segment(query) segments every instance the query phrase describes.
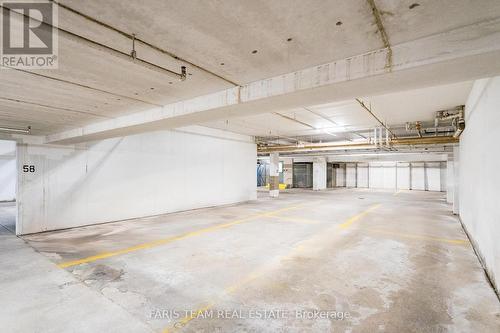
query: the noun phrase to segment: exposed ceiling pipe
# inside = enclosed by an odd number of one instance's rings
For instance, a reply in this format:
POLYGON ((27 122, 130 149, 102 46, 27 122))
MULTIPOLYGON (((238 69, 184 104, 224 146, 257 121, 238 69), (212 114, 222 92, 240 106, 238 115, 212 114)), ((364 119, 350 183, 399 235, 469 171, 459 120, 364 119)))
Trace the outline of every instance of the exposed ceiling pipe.
POLYGON ((185 63, 191 66, 207 73, 218 78, 235 86, 240 86, 239 84, 232 81, 226 78, 207 69, 193 63, 176 55, 171 52, 145 41, 132 34, 127 33, 117 28, 99 20, 95 18, 85 14, 67 5, 59 3, 58 1, 52 0, 48 0, 58 5, 59 7, 69 11, 79 16, 84 18, 89 21, 99 25, 117 33, 127 38, 132 39, 136 42, 140 43, 146 46, 170 57, 174 59, 185 63))
POLYGON ((278 112, 274 112, 272 113, 283 118, 297 123, 309 128, 316 130, 316 128, 315 127, 311 125, 293 118, 279 113, 278 112))
POLYGON ((291 137, 280 135, 275 136, 277 137, 270 138, 256 137, 256 140, 257 144, 268 144, 269 142, 278 141, 281 139, 288 140, 286 141, 295 142, 297 143, 302 142, 299 139, 291 137))
POLYGON ((459 138, 463 131, 464 131, 465 127, 465 121, 463 117, 456 119, 456 130, 453 136, 455 138, 459 138))
POLYGON ((43 104, 27 101, 22 100, 3 97, 0 96, 0 101, 7 101, 7 102, 23 104, 35 106, 45 108, 64 111, 73 113, 89 115, 96 117, 107 119, 111 119, 113 118, 107 116, 89 112, 66 108, 54 106, 43 104))
POLYGON ((414 138, 400 138, 391 140, 391 144, 396 146, 399 145, 416 145, 439 144, 447 144, 458 143, 459 141, 458 139, 451 136, 428 136, 430 137, 414 138))
MULTIPOLYGON (((285 152, 297 152, 339 150, 364 149, 375 149, 379 147, 372 143, 361 143, 314 143, 297 146, 295 145, 268 147, 258 147, 258 153, 285 152)), ((446 144, 454 144, 458 142, 458 139, 451 136, 445 136, 434 137, 413 138, 391 139, 390 146, 414 146, 423 145, 446 144)))
MULTIPOLYGON (((93 87, 72 81, 50 76, 45 74, 36 73, 18 68, 9 68, 7 69, 12 70, 26 74, 42 78, 76 86, 81 88, 106 94, 122 99, 127 99, 133 101, 138 102, 156 107, 161 107, 162 105, 137 98, 124 95, 98 88, 93 87)), ((0 63, 0 67, 2 66, 0 63)))
POLYGON ((465 106, 461 105, 453 110, 445 110, 436 112, 435 123, 437 126, 440 121, 451 120, 452 124, 455 129, 454 138, 458 138, 465 129, 465 125, 464 110, 465 106))
POLYGON ((363 101, 361 99, 357 98, 356 99, 356 100, 372 117, 382 126, 390 133, 392 138, 396 138, 396 135, 391 131, 389 127, 382 122, 372 111, 369 107, 367 107, 363 101))
POLYGON ((422 131, 421 133, 422 126, 420 122, 418 120, 415 124, 415 127, 420 138, 422 138, 422 131))
POLYGON ((16 133, 27 134, 31 134, 31 126, 29 126, 25 129, 14 128, 8 127, 0 127, 0 132, 16 133))
MULTIPOLYGON (((0 7, 12 13, 12 12, 35 21, 41 24, 57 31, 62 35, 69 39, 92 48, 124 60, 130 61, 147 69, 164 74, 182 81, 186 79, 186 73, 181 67, 181 73, 176 72, 152 63, 134 56, 134 50, 129 54, 87 38, 39 20, 28 15, 14 11, 7 7, 5 5, 0 5, 0 7)), ((3 67, 9 68, 7 65, 3 67)))
POLYGON ((405 126, 407 132, 409 132, 413 130, 416 130, 419 137, 422 138, 422 125, 420 121, 415 121, 417 122, 407 122, 405 126))
POLYGON ((305 107, 303 107, 303 109, 325 120, 331 123, 336 126, 340 126, 336 122, 322 114, 323 113, 317 112, 315 111, 305 107))

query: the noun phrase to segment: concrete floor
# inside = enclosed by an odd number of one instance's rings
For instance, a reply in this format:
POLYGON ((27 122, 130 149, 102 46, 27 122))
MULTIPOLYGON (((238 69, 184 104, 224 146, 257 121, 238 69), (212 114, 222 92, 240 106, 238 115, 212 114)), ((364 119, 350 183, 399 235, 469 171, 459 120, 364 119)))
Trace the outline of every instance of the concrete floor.
POLYGON ((159 332, 260 332, 264 331, 301 332, 498 332, 500 328, 500 305, 456 217, 452 215, 442 193, 410 191, 393 192, 357 189, 341 189, 318 192, 306 191, 290 191, 281 195, 279 199, 270 199, 262 192, 258 201, 232 206, 206 209, 22 237, 26 243, 4 230, 0 247, 0 269, 8 274, 0 276, 0 323, 10 332, 87 331, 110 331, 159 332))

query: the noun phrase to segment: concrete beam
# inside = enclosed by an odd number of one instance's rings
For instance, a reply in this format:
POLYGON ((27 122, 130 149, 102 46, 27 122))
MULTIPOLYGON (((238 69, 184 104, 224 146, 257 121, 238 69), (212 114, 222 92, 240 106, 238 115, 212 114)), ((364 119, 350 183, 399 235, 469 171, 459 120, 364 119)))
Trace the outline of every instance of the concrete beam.
POLYGON ((72 130, 46 136, 45 142, 67 144, 127 135, 159 129, 173 128, 233 117, 245 116, 350 99, 361 96, 367 96, 479 78, 500 73, 500 19, 497 18, 392 46, 393 57, 392 72, 386 68, 387 49, 382 49, 289 73, 211 94, 118 118, 103 121, 72 130))

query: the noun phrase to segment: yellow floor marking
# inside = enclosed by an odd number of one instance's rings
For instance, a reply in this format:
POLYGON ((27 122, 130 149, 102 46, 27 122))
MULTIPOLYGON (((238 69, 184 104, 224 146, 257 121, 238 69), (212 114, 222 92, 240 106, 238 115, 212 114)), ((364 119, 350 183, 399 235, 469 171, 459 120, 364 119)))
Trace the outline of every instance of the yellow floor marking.
MULTIPOLYGON (((175 323, 173 327, 169 327, 162 331, 162 333, 171 333, 176 331, 184 327, 188 323, 197 317, 198 314, 202 314, 203 312, 208 310, 215 306, 216 301, 212 301, 208 305, 201 308, 193 312, 197 315, 191 316, 187 316, 175 323)), ((245 278, 240 280, 234 284, 224 289, 225 293, 229 294, 233 293, 239 289, 244 286, 263 275, 265 270, 261 269, 250 274, 245 278)), ((369 212, 375 209, 381 205, 377 204, 370 207, 366 210, 348 219, 344 224, 349 223, 349 225, 365 216, 369 212)), ((290 253, 294 253, 294 251, 301 250, 304 248, 302 243, 293 248, 290 253)), ((281 218, 278 216, 274 216, 275 213, 268 213, 267 216, 281 218)), ((291 257, 291 254, 286 255, 282 257, 284 258, 291 257)))
POLYGON ((103 259, 126 254, 137 251, 148 249, 162 245, 168 244, 173 242, 204 234, 229 227, 258 218, 266 217, 270 215, 299 208, 306 205, 305 203, 287 207, 273 211, 254 215, 227 223, 217 225, 200 229, 175 236, 145 243, 116 251, 106 252, 84 258, 58 264, 58 267, 62 268, 66 268, 103 259))
POLYGON ((339 225, 339 226, 341 229, 345 229, 351 226, 352 224, 366 215, 371 211, 375 210, 376 209, 380 206, 380 204, 376 204, 369 207, 369 208, 362 212, 350 218, 345 222, 339 225))
POLYGON ((369 228, 367 230, 378 233, 397 236, 405 238, 417 239, 422 240, 427 240, 443 242, 452 244, 465 245, 468 243, 468 240, 462 239, 449 239, 430 236, 404 233, 389 231, 377 229, 369 228))
MULTIPOLYGON (((176 331, 182 328, 188 324, 191 321, 195 319, 200 315, 214 307, 216 302, 211 302, 206 306, 199 309, 195 311, 193 311, 193 315, 188 315, 184 317, 180 320, 174 324, 174 326, 170 328, 166 328, 162 333, 171 333, 176 331)), ((243 286, 247 284, 261 276, 263 272, 253 272, 245 278, 230 286, 224 289, 226 294, 231 294, 243 286)))
POLYGON ((164 330, 163 329, 163 333, 170 333, 175 331, 183 327, 192 320, 203 314, 206 311, 210 310, 215 304, 211 303, 206 306, 195 311, 192 315, 186 316, 177 322, 176 322, 174 327, 170 329, 168 328, 164 330))
POLYGON ((302 218, 298 218, 290 217, 280 215, 272 214, 268 214, 270 215, 266 215, 266 217, 271 218, 287 221, 294 222, 304 223, 308 224, 312 224, 321 223, 318 221, 302 218))

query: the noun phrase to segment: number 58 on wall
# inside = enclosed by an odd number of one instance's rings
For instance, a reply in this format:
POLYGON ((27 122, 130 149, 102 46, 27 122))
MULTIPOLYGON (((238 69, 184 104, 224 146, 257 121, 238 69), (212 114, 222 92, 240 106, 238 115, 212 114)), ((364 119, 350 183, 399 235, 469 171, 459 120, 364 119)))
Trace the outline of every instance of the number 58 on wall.
POLYGON ((34 173, 35 171, 35 165, 23 165, 22 169, 24 173, 34 173))

